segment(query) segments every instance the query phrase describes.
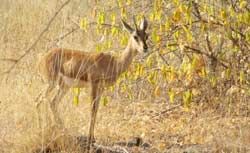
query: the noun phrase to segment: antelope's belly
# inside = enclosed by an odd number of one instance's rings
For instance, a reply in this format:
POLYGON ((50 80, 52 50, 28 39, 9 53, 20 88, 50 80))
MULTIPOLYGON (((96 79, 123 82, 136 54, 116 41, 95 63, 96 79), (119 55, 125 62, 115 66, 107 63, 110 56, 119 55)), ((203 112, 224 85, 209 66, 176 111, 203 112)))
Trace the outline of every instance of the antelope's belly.
POLYGON ((73 78, 60 74, 62 75, 60 75, 66 85, 70 87, 77 87, 81 88, 83 87, 87 87, 91 84, 89 82, 80 80, 80 79, 73 78))

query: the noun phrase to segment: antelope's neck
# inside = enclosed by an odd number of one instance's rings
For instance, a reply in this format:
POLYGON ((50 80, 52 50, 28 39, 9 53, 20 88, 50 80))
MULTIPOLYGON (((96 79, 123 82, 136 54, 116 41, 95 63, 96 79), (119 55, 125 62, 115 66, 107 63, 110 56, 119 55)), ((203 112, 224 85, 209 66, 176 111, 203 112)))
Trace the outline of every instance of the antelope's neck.
POLYGON ((120 74, 126 71, 132 62, 134 57, 135 57, 136 53, 134 49, 133 51, 133 49, 130 43, 129 43, 126 48, 123 52, 122 54, 118 59, 118 73, 120 74))

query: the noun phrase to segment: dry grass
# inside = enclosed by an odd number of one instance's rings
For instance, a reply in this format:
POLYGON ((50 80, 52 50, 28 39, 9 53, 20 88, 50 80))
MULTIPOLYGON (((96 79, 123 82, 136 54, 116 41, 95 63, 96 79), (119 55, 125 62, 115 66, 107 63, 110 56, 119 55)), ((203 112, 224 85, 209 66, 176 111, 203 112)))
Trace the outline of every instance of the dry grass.
MULTIPOLYGON (((193 106, 189 112, 184 111, 182 107, 178 107, 163 114, 158 113, 174 106, 166 102, 136 101, 114 99, 106 106, 100 106, 96 128, 96 139, 99 144, 111 145, 115 142, 120 141, 127 141, 134 137, 142 137, 143 140, 151 144, 151 148, 146 152, 162 152, 166 151, 179 152, 181 148, 188 149, 192 148, 196 150, 200 149, 212 152, 250 152, 250 118, 238 115, 227 115, 209 107, 203 105, 193 106)), ((77 147, 74 147, 75 141, 72 136, 87 135, 89 119, 89 114, 90 106, 87 93, 82 92, 80 105, 77 107, 72 105, 72 93, 68 93, 66 97, 61 103, 59 108, 67 130, 63 131, 54 129, 50 120, 50 112, 45 102, 42 106, 44 129, 37 128, 37 116, 35 108, 35 99, 45 87, 38 77, 34 68, 39 53, 43 53, 49 48, 56 46, 52 41, 71 28, 73 24, 68 18, 76 18, 87 10, 82 7, 77 7, 81 1, 76 1, 64 10, 62 14, 57 18, 50 29, 28 56, 17 67, 8 77, 8 81, 5 82, 4 76, 0 76, 1 80, 0 93, 0 153, 12 153, 32 152, 43 145, 51 144, 55 148, 61 145, 61 148, 68 149, 68 152, 77 151, 77 147), (57 137, 61 139, 57 141, 52 141, 57 137)), ((60 5, 60 1, 40 0, 3 0, 0 9, 0 56, 3 58, 16 58, 22 55, 44 27, 49 18, 60 5)), ((80 32, 71 35, 62 41, 58 42, 59 46, 79 49, 88 46, 91 50, 91 42, 87 43, 80 32)), ((2 72, 6 70, 12 62, 0 61, 0 71, 2 72)), ((139 148, 132 152, 141 152, 139 148)))

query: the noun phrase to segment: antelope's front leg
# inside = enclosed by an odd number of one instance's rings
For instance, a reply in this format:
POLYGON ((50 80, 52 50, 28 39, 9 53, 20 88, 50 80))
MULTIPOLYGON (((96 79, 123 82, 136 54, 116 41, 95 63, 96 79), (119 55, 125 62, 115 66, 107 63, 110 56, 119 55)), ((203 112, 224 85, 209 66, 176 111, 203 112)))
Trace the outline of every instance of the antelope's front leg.
POLYGON ((91 88, 92 88, 91 91, 92 104, 91 111, 91 117, 89 129, 88 145, 87 147, 89 148, 87 148, 90 152, 90 149, 92 142, 94 139, 94 129, 96 121, 97 113, 99 105, 99 103, 101 95, 101 89, 98 85, 98 83, 92 83, 91 88))

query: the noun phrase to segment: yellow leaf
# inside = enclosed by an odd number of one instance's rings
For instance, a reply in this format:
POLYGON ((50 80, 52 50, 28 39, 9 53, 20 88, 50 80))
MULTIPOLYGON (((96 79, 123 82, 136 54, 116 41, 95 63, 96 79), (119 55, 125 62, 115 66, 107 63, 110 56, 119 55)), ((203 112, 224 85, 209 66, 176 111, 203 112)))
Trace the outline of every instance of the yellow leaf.
POLYGON ((162 17, 162 11, 159 11, 159 10, 155 12, 155 20, 160 21, 161 21, 162 17))
POLYGON ((122 7, 123 3, 122 4, 122 0, 117 0, 119 8, 120 7, 122 7))
POLYGON ((172 17, 172 20, 177 23, 178 22, 181 20, 181 13, 182 13, 180 9, 178 8, 177 8, 174 13, 172 17))
POLYGON ((186 5, 180 5, 179 8, 182 13, 187 13, 188 8, 187 7, 186 5))
POLYGON ((80 22, 80 26, 82 30, 83 29, 86 33, 87 29, 87 24, 88 26, 87 18, 83 18, 80 22))
POLYGON ((158 33, 157 35, 157 29, 154 29, 152 33, 152 39, 154 42, 155 43, 159 43, 160 41, 160 37, 158 33))
POLYGON ((178 42, 179 36, 179 31, 177 31, 174 33, 174 37, 176 41, 177 40, 178 42))
POLYGON ((165 65, 162 65, 161 68, 161 72, 164 79, 168 78, 167 77, 167 69, 165 65))
POLYGON ((165 29, 166 31, 170 30, 171 26, 170 20, 166 20, 165 25, 165 29))
POLYGON ((245 80, 245 75, 243 71, 240 71, 240 75, 239 79, 241 84, 245 82, 246 78, 245 80))
POLYGON ((103 105, 103 106, 107 106, 108 102, 109 102, 109 98, 107 96, 103 96, 105 97, 102 97, 101 102, 103 105))
POLYGON ((149 82, 153 85, 157 84, 156 83, 156 80, 158 75, 156 71, 152 72, 148 75, 148 77, 147 78, 149 82))
POLYGON ((157 86, 154 91, 154 95, 155 97, 159 97, 161 94, 161 90, 159 86, 157 86))
POLYGON ((126 84, 124 83, 122 83, 121 86, 121 92, 124 93, 126 92, 127 88, 126 84))
POLYGON ((231 73, 231 69, 229 68, 227 69, 226 70, 226 78, 229 79, 230 79, 231 73))
POLYGON ((191 43, 192 41, 193 43, 193 36, 191 31, 184 26, 182 26, 186 34, 187 41, 191 43))
POLYGON ((204 79, 207 75, 207 72, 205 67, 202 67, 201 71, 199 72, 199 76, 203 77, 204 79))
POLYGON ((132 4, 132 0, 126 0, 127 5, 131 5, 132 4))
POLYGON ((127 18, 127 13, 124 7, 122 7, 121 10, 121 15, 123 18, 127 18))
POLYGON ((246 7, 247 5, 247 1, 243 0, 241 0, 239 8, 240 6, 241 9, 246 7))
POLYGON ((79 96, 74 96, 73 99, 73 104, 76 106, 78 106, 79 102, 79 96))
POLYGON ((80 93, 80 88, 73 88, 73 91, 75 95, 79 95, 80 93))
POLYGON ((73 88, 73 104, 77 106, 79 103, 79 102, 80 88, 73 88))
POLYGON ((174 103, 175 93, 172 89, 169 91, 168 90, 169 99, 170 103, 174 103))
POLYGON ((142 65, 140 64, 136 64, 135 67, 136 67, 135 70, 136 68, 135 73, 135 80, 138 79, 142 74, 143 76, 144 70, 144 69, 142 65))
POLYGON ((105 23, 105 13, 103 12, 99 12, 98 15, 97 19, 97 23, 100 25, 105 23))
POLYGON ((173 0, 173 1, 175 5, 179 5, 180 1, 179 3, 179 0, 173 0))
POLYGON ((192 99, 193 94, 192 93, 189 89, 187 92, 186 90, 183 94, 183 99, 185 111, 186 109, 188 111, 189 110, 192 99))
POLYGON ((198 64, 199 60, 197 55, 194 55, 192 59, 192 64, 191 62, 192 68, 196 68, 198 64))
POLYGON ((227 16, 226 11, 224 8, 220 13, 221 18, 224 20, 226 20, 227 16))
POLYGON ((116 14, 114 13, 113 12, 110 16, 112 25, 115 25, 116 21, 116 14))
POLYGON ((123 35, 120 41, 121 45, 125 46, 126 45, 128 41, 128 37, 124 35, 124 37, 123 35))
POLYGON ((155 83, 155 77, 154 73, 150 73, 150 74, 147 78, 147 79, 153 86, 155 83))
POLYGON ((130 89, 128 92, 128 96, 129 100, 132 100, 133 96, 132 91, 130 89))
POLYGON ((115 85, 113 85, 109 87, 110 92, 114 92, 115 87, 113 86, 115 85))
POLYGON ((151 67, 153 64, 153 58, 155 58, 151 55, 149 56, 148 57, 146 61, 147 67, 151 67))
POLYGON ((213 88, 214 87, 215 87, 217 83, 217 78, 215 76, 211 76, 210 78, 210 82, 213 88))
POLYGON ((112 27, 111 29, 111 33, 113 37, 114 36, 118 34, 119 32, 117 28, 116 27, 112 27))
POLYGON ((174 81, 175 80, 177 76, 176 75, 175 69, 172 65, 170 68, 170 72, 168 77, 169 81, 174 81))
POLYGON ((99 44, 97 44, 96 47, 96 52, 101 52, 102 48, 103 47, 99 44))

